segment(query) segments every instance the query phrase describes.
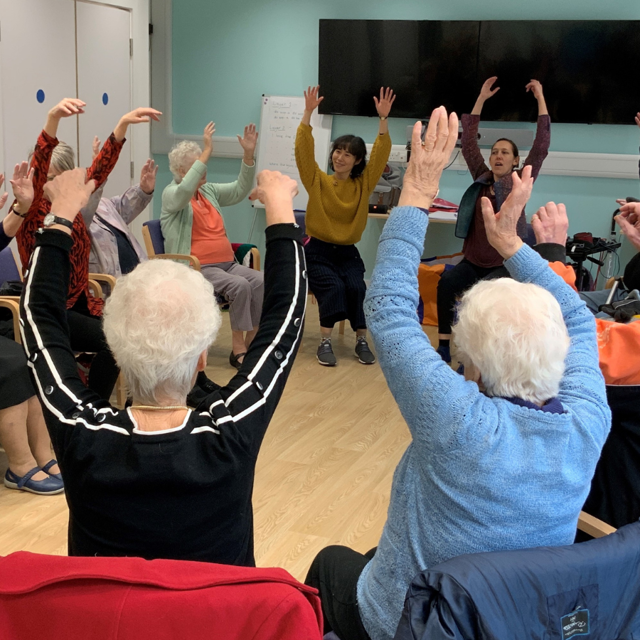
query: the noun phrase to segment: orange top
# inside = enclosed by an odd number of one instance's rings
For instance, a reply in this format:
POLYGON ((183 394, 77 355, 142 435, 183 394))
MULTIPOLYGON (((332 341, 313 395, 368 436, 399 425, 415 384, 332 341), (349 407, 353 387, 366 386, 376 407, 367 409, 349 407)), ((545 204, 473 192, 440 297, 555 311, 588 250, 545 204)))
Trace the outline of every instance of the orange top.
MULTIPOLYGON (((625 324, 606 319, 596 318, 596 325, 600 367, 607 385, 640 385, 640 320, 633 321, 625 324)), ((573 268, 560 262, 551 262, 549 267, 575 289, 575 273, 573 268)))
POLYGON ((193 218, 191 238, 191 254, 196 256, 203 265, 225 262, 230 262, 234 260, 234 253, 230 242, 227 237, 222 217, 218 211, 207 198, 203 197, 198 190, 191 200, 193 212, 193 218))

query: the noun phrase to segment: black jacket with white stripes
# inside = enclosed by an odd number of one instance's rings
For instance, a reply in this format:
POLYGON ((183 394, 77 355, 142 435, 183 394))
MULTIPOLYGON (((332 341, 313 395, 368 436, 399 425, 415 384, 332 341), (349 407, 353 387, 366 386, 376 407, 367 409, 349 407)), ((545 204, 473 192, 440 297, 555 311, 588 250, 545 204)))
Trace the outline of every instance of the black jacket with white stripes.
POLYGON ((207 397, 177 428, 153 432, 141 432, 129 412, 113 408, 81 383, 69 341, 66 312, 71 236, 51 229, 38 234, 22 301, 21 318, 23 340, 65 485, 69 511, 69 555, 138 556, 145 558, 185 559, 249 566, 254 566, 252 494, 256 461, 263 437, 281 396, 301 339, 307 295, 307 284, 301 232, 297 225, 277 224, 266 229, 265 294, 260 327, 239 371, 228 384, 207 397))

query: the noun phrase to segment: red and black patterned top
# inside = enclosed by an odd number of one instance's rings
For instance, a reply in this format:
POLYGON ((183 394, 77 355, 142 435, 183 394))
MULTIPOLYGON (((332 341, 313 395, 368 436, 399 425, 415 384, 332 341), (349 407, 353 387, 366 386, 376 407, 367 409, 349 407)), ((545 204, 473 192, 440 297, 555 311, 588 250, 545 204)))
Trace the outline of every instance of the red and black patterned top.
MULTIPOLYGON (((35 234, 43 225, 44 217, 51 211, 51 204, 44 196, 44 187, 46 183, 53 149, 58 145, 58 139, 50 136, 43 130, 37 141, 32 160, 34 192, 34 199, 26 218, 16 236, 21 261, 25 272, 32 252, 35 248, 35 234)), ((88 285, 89 261, 91 246, 90 238, 82 215, 78 215, 75 219, 72 232, 73 244, 70 255, 71 268, 67 304, 68 309, 73 307, 84 292, 86 296, 89 311, 94 317, 102 314, 103 301, 90 295, 88 285)), ((112 132, 87 172, 88 179, 96 180, 96 189, 104 183, 115 166, 125 140, 118 142, 112 132)))

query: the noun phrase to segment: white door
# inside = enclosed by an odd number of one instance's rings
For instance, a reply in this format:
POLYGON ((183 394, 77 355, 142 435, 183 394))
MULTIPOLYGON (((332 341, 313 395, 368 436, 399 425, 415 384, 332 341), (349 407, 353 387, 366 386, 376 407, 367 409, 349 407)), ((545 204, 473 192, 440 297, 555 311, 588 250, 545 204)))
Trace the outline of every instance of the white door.
MULTIPOLYGON (((3 138, 4 148, 4 169, 10 172, 15 164, 26 159, 44 125, 48 110, 64 97, 76 97, 74 0, 0 0, 1 58, 3 138)), ((77 150, 77 117, 61 119, 57 137, 77 150)))
MULTIPOLYGON (((78 95, 87 105, 85 112, 79 119, 78 133, 80 166, 88 167, 91 163, 92 142, 96 134, 103 143, 113 130, 122 115, 131 110, 131 60, 130 55, 131 15, 129 10, 77 0, 76 5, 78 95)), ((128 140, 123 148, 118 162, 105 187, 104 196, 109 197, 122 194, 132 183, 131 174, 131 144, 128 140)), ((137 175, 133 183, 138 181, 137 175)))

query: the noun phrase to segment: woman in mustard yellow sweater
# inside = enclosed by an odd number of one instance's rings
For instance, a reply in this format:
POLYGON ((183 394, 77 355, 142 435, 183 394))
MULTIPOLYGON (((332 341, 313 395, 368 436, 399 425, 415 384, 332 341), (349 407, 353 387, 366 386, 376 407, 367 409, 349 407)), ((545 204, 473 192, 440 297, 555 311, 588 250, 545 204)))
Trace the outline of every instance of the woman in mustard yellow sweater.
POLYGON ((305 224, 310 240, 305 248, 309 285, 318 302, 321 328, 321 341, 317 353, 318 363, 327 366, 335 366, 337 362, 331 346, 331 333, 336 322, 347 319, 356 333, 355 355, 362 364, 373 364, 376 360, 366 341, 366 323, 363 308, 366 286, 364 280, 365 266, 355 245, 360 240, 367 222, 369 198, 385 168, 391 148, 387 119, 395 97, 391 89, 380 89, 380 98, 373 96, 380 121, 379 131, 368 164, 366 158, 366 147, 363 139, 352 135, 341 136, 333 142, 330 157, 330 167, 334 173, 329 175, 320 169, 315 160, 314 143, 310 121, 313 112, 323 99, 317 86, 305 90, 305 110, 297 134, 295 146, 296 161, 302 182, 309 195, 305 224))

